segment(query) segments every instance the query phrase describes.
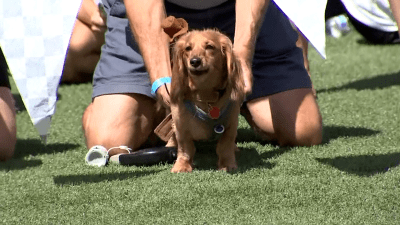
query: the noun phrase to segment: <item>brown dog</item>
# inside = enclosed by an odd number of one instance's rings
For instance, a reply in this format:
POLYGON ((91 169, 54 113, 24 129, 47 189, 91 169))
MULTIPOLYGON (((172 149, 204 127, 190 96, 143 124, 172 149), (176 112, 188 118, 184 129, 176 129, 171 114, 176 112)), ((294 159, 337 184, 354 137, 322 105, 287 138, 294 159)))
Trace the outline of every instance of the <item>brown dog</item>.
POLYGON ((171 100, 171 110, 177 144, 177 159, 171 172, 191 172, 195 150, 194 141, 218 138, 216 151, 218 156, 218 169, 228 171, 236 169, 237 165, 235 157, 236 146, 235 141, 237 133, 238 119, 241 104, 244 97, 244 82, 241 70, 232 49, 232 43, 228 37, 215 30, 205 30, 201 31, 192 31, 180 37, 173 48, 171 100))

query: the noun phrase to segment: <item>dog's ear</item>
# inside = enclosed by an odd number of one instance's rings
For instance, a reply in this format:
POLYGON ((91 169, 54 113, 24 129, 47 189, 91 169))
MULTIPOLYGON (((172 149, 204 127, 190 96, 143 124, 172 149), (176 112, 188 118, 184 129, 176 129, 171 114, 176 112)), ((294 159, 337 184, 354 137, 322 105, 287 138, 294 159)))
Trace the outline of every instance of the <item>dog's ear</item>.
POLYGON ((243 100, 244 96, 244 79, 242 69, 239 62, 236 57, 233 50, 233 46, 231 41, 227 36, 223 35, 221 35, 220 41, 222 54, 225 56, 226 61, 227 75, 227 79, 228 83, 227 88, 229 88, 232 90, 231 94, 231 98, 243 100))
POLYGON ((185 52, 184 47, 185 49, 185 41, 181 39, 178 39, 175 44, 172 53, 173 54, 172 59, 172 73, 171 90, 170 95, 171 93, 171 103, 175 104, 179 101, 182 101, 185 94, 188 88, 188 73, 185 62, 184 63, 185 52))

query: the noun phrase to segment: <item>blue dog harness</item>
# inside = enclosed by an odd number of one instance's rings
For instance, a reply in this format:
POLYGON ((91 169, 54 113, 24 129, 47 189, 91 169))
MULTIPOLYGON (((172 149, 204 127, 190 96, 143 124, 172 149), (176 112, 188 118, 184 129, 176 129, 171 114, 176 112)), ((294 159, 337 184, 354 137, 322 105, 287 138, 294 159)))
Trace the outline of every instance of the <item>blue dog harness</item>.
POLYGON ((191 101, 189 100, 185 100, 184 103, 185 107, 198 119, 201 121, 205 122, 209 128, 209 129, 213 129, 213 134, 209 140, 207 141, 214 141, 218 140, 225 130, 225 126, 227 125, 228 117, 228 113, 232 105, 232 101, 229 101, 227 106, 225 108, 220 114, 220 116, 216 119, 211 118, 209 114, 205 112, 197 106, 191 101))

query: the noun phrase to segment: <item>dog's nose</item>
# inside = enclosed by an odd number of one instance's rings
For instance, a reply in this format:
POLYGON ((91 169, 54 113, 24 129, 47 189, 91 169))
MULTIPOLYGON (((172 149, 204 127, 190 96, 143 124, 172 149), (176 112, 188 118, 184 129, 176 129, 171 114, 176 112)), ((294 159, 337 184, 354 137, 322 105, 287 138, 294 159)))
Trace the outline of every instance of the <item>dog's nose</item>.
POLYGON ((190 65, 195 68, 199 67, 201 64, 201 59, 198 57, 192 57, 194 58, 190 59, 190 65))

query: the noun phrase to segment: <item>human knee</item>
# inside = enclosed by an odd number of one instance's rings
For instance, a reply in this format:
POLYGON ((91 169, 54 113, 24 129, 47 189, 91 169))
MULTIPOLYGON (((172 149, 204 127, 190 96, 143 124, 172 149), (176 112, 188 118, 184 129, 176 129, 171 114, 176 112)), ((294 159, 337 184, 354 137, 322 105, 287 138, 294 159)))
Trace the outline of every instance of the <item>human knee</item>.
POLYGON ((85 135, 87 150, 96 145, 101 145, 108 149, 114 147, 123 146, 127 146, 134 150, 139 148, 142 144, 146 142, 151 132, 151 129, 146 127, 140 130, 138 128, 137 130, 130 128, 121 128, 119 129, 111 127, 107 129, 98 129, 98 127, 88 125, 84 131, 84 135, 85 135))
POLYGON ((13 155, 16 142, 16 131, 17 133, 16 124, 16 118, 14 106, 14 100, 11 93, 9 88, 4 87, 0 87, 0 161, 4 161, 10 159, 13 155))
POLYGON ((14 154, 14 151, 16 142, 16 138, 12 138, 7 140, 7 142, 1 143, 0 144, 0 161, 6 161, 10 159, 11 159, 14 154))
POLYGON ((85 110, 82 116, 82 130, 85 132, 87 130, 90 123, 89 122, 90 117, 92 109, 92 104, 90 104, 85 110))
POLYGON ((131 111, 126 109, 120 110, 107 110, 104 105, 100 106, 93 103, 87 107, 82 117, 82 127, 86 140, 86 144, 88 149, 95 145, 101 145, 109 149, 109 148, 123 145, 135 149, 139 148, 147 140, 153 129, 153 119, 152 110, 141 110, 140 107, 133 107, 131 111))
POLYGON ((279 145, 284 146, 311 146, 318 145, 322 143, 322 123, 318 121, 316 121, 301 126, 297 126, 294 132, 294 134, 290 135, 278 135, 278 137, 277 137, 279 145))

